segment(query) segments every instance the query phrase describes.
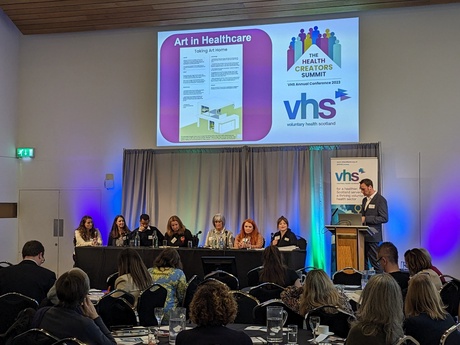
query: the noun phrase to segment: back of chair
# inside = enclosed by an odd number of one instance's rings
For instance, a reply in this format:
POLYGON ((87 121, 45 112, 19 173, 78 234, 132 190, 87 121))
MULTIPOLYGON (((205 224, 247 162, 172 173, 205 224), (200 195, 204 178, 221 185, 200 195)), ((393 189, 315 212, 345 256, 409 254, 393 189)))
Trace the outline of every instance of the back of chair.
POLYGON ((131 306, 134 306, 135 298, 132 294, 124 290, 119 289, 115 289, 105 296, 110 296, 116 298, 122 298, 126 300, 131 306))
POLYGON ((420 345, 418 341, 411 336, 405 335, 399 339, 395 344, 396 345, 400 345, 404 344, 408 345, 411 344, 416 345, 420 345))
POLYGON ((182 307, 186 308, 186 318, 188 321, 189 317, 189 306, 198 287, 200 283, 200 278, 196 275, 194 275, 188 280, 184 297, 182 303, 182 307))
POLYGON ((43 330, 38 328, 34 328, 22 333, 13 338, 9 344, 12 345, 51 345, 58 341, 58 338, 43 330))
POLYGON ((129 327, 137 325, 137 321, 136 316, 131 304, 121 297, 117 298, 113 297, 108 294, 100 299, 96 306, 96 310, 106 325, 109 329, 116 326, 124 326, 129 327))
POLYGON ((460 323, 450 327, 449 329, 445 331, 440 340, 440 345, 456 345, 460 344, 460 323))
POLYGON ((247 276, 248 286, 253 287, 251 286, 255 286, 259 284, 259 273, 263 267, 264 266, 259 266, 252 269, 247 272, 247 276))
POLYGON ((87 344, 81 341, 76 338, 63 338, 65 339, 61 339, 51 345, 85 345, 87 344))
POLYGON ((453 318, 460 317, 459 313, 460 295, 460 282, 454 279, 449 281, 442 286, 440 290, 440 295, 443 302, 447 307, 447 311, 451 314, 453 318))
POLYGON ((113 291, 115 288, 115 282, 119 275, 118 271, 108 276, 106 280, 107 286, 107 290, 109 291, 113 291))
POLYGON ((213 278, 218 280, 226 284, 230 289, 231 290, 239 290, 239 281, 237 277, 236 277, 232 274, 225 271, 220 270, 216 270, 208 274, 204 277, 205 280, 209 278, 213 278))
POLYGON ((307 242, 305 238, 299 236, 297 239, 297 246, 302 250, 306 250, 307 248, 307 242))
POLYGON ((279 299, 282 291, 285 289, 281 286, 277 284, 269 282, 267 282, 258 285, 249 289, 249 294, 257 298, 260 302, 264 302, 273 299, 279 299))
POLYGON ((266 325, 266 319, 267 307, 272 306, 281 306, 287 312, 288 316, 285 325, 294 324, 301 328, 303 327, 303 323, 304 319, 299 315, 290 309, 282 300, 278 299, 272 299, 259 304, 253 308, 253 315, 254 323, 260 325, 266 325))
POLYGON ((351 285, 361 286, 361 283, 362 273, 354 268, 350 267, 347 267, 343 269, 338 271, 333 274, 333 279, 332 279, 334 284, 351 285))
POLYGON ((12 263, 11 263, 7 261, 1 261, 0 264, 0 268, 4 268, 7 267, 12 266, 12 263))
POLYGON ((33 299, 27 296, 23 295, 19 293, 12 292, 0 296, 0 334, 5 333, 8 329, 14 323, 16 318, 21 311, 27 308, 32 308, 36 310, 38 307, 38 303, 33 299))
POLYGON ((307 328, 309 328, 309 320, 311 316, 319 316, 321 321, 321 325, 328 325, 331 332, 340 337, 346 338, 350 329, 350 325, 351 321, 355 320, 355 316, 346 312, 342 310, 336 306, 322 306, 309 311, 305 316, 307 328))
POLYGON ((238 310, 237 315, 233 323, 242 324, 253 324, 254 322, 253 315, 253 311, 256 306, 261 303, 253 296, 247 293, 240 291, 231 291, 236 301, 238 306, 238 310))
POLYGON ((154 315, 153 311, 155 307, 164 307, 167 295, 167 290, 159 284, 155 283, 141 293, 138 299, 137 310, 139 318, 139 322, 141 326, 150 326, 157 325, 157 321, 154 315))

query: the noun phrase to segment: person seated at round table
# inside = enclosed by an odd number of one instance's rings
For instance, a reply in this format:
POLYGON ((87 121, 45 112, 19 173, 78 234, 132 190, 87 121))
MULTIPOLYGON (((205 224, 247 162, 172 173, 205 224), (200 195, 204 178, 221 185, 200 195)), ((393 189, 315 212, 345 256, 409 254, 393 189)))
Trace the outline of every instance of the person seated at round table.
MULTIPOLYGON (((447 312, 444 306, 439 293, 436 289, 428 274, 418 274, 411 279, 408 289, 405 301, 405 311, 406 319, 404 323, 405 334, 413 337, 422 345, 439 344, 441 337, 445 331, 455 324, 453 317, 447 312)), ((456 344, 460 344, 460 334, 458 331, 449 336, 449 340, 456 344)))
POLYGON ((265 248, 263 254, 262 258, 263 268, 259 272, 259 280, 258 284, 266 282, 270 282, 275 283, 283 287, 292 286, 301 287, 300 279, 296 272, 285 265, 280 250, 276 246, 272 245, 265 248))
POLYGON ((286 246, 297 245, 297 236, 293 233, 289 227, 289 222, 287 218, 282 216, 277 219, 277 228, 278 230, 273 236, 271 244, 275 246, 281 247, 286 246))
POLYGON ((153 283, 157 283, 166 288, 167 292, 166 301, 164 307, 165 314, 164 315, 163 321, 169 321, 169 310, 181 305, 185 294, 187 284, 186 277, 182 269, 182 263, 179 255, 176 249, 172 248, 167 248, 162 250, 159 256, 154 260, 153 267, 148 270, 152 277, 153 283))
POLYGON ((193 236, 190 231, 191 230, 186 229, 181 220, 178 216, 174 215, 169 218, 167 225, 167 229, 164 238, 167 242, 167 245, 169 246, 188 247, 188 241, 193 241, 193 236))
MULTIPOLYGON (((115 289, 123 290, 133 295, 135 299, 134 303, 134 307, 136 307, 138 298, 141 292, 151 286, 153 282, 152 277, 148 271, 143 261, 137 251, 131 248, 126 248, 121 251, 118 257, 118 271, 119 275, 114 284, 115 289)), ((115 293, 113 297, 121 296, 123 294, 118 295, 115 293)))
POLYGON ((335 287, 332 281, 325 271, 320 269, 314 269, 307 273, 302 287, 293 286, 288 286, 281 294, 281 298, 284 303, 299 315, 304 316, 313 309, 326 305, 338 306, 341 309, 348 313, 353 314, 352 308, 346 295, 335 287))
POLYGON ((352 323, 352 327, 345 342, 346 345, 389 345, 393 344, 400 338, 404 336, 402 324, 404 320, 402 295, 400 287, 394 278, 385 272, 374 276, 369 280, 361 295, 361 303, 356 314, 357 320, 352 323))
POLYGON ((240 232, 235 239, 235 248, 241 249, 246 248, 244 249, 257 248, 263 248, 264 242, 264 237, 260 234, 256 224, 254 220, 250 219, 247 219, 243 221, 240 232))
POLYGON ((78 227, 75 231, 75 235, 74 239, 76 247, 85 246, 98 246, 102 245, 102 240, 100 232, 97 228, 94 227, 93 220, 91 216, 86 215, 82 217, 82 218, 78 227))
POLYGON ((129 245, 130 234, 130 230, 126 223, 125 219, 123 215, 117 215, 114 219, 109 235, 108 240, 108 246, 118 246, 120 247, 129 245))
POLYGON ((225 326, 234 321, 237 314, 237 304, 228 287, 224 284, 213 281, 208 281, 199 286, 193 297, 190 306, 190 316, 192 323, 197 325, 195 328, 178 333, 175 345, 196 345, 209 344, 232 345, 251 345, 253 340, 244 332, 231 329, 225 326))
MULTIPOLYGON (((404 255, 406 265, 409 271, 411 279, 418 274, 428 274, 437 290, 441 289, 442 283, 437 273, 431 269, 432 264, 428 257, 418 248, 412 248, 414 249, 407 250, 404 255)), ((409 280, 409 285, 410 287, 411 280, 409 280)))
POLYGON ((212 221, 214 228, 209 230, 205 241, 205 247, 214 248, 219 248, 219 244, 222 238, 223 248, 232 248, 234 243, 234 238, 232 232, 225 228, 225 217, 221 214, 218 213, 213 216, 212 221))
POLYGON ((88 277, 85 272, 78 270, 72 270, 62 274, 56 282, 56 294, 59 300, 59 304, 57 306, 41 308, 36 313, 32 322, 32 328, 40 328, 61 339, 64 338, 74 337, 85 343, 90 344, 104 345, 109 344, 116 344, 116 342, 99 315, 88 295, 90 286, 88 277))

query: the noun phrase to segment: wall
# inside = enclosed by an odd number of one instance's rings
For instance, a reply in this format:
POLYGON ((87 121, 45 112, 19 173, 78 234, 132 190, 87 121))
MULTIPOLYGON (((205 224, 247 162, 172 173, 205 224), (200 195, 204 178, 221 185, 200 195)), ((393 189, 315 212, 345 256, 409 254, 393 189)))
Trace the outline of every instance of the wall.
MULTIPOLYGON (((362 142, 381 142, 383 150, 382 172, 383 176, 383 194, 389 199, 390 221, 386 227, 386 239, 395 242, 402 253, 410 247, 425 246, 433 253, 435 263, 447 273, 460 276, 458 265, 460 234, 458 228, 460 213, 452 191, 460 163, 454 158, 457 140, 456 129, 460 127, 460 118, 455 112, 460 74, 456 61, 460 51, 460 46, 454 43, 460 33, 458 23, 460 4, 420 7, 360 13, 360 43, 361 125, 360 136, 362 142)), ((155 146, 156 72, 156 30, 150 28, 114 31, 21 37, 18 144, 37 147, 37 157, 20 168, 19 188, 99 188, 103 190, 103 219, 96 225, 106 230, 121 207, 121 176, 123 148, 151 148, 155 146), (105 173, 115 173, 115 188, 111 190, 102 189, 105 173)))
MULTIPOLYGON (((17 77, 18 73, 19 39, 19 32, 9 19, 0 10, 0 125, 0 202, 17 202, 17 180, 18 162, 15 156, 15 143, 18 83, 17 77)), ((12 262, 16 261, 18 248, 17 229, 17 219, 7 218, 0 220, 0 261, 6 260, 12 262)))

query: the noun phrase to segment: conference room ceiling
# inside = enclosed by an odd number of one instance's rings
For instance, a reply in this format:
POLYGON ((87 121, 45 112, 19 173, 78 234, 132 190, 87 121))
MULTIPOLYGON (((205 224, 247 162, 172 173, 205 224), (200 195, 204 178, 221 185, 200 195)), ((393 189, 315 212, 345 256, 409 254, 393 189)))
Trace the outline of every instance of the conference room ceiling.
POLYGON ((143 27, 159 27, 210 23, 217 24, 230 21, 253 20, 261 20, 333 13, 341 13, 413 6, 434 5, 460 2, 451 0, 309 0, 0 0, 0 7, 24 35, 59 33, 143 27))

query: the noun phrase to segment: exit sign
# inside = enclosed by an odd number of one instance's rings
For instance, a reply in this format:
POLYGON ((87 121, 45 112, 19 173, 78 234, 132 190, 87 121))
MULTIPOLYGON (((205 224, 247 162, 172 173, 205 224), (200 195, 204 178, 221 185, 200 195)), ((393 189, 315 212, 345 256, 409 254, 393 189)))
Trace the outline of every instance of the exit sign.
POLYGON ((34 148, 29 148, 23 147, 21 148, 17 148, 16 151, 16 157, 19 158, 33 158, 34 156, 34 148))

